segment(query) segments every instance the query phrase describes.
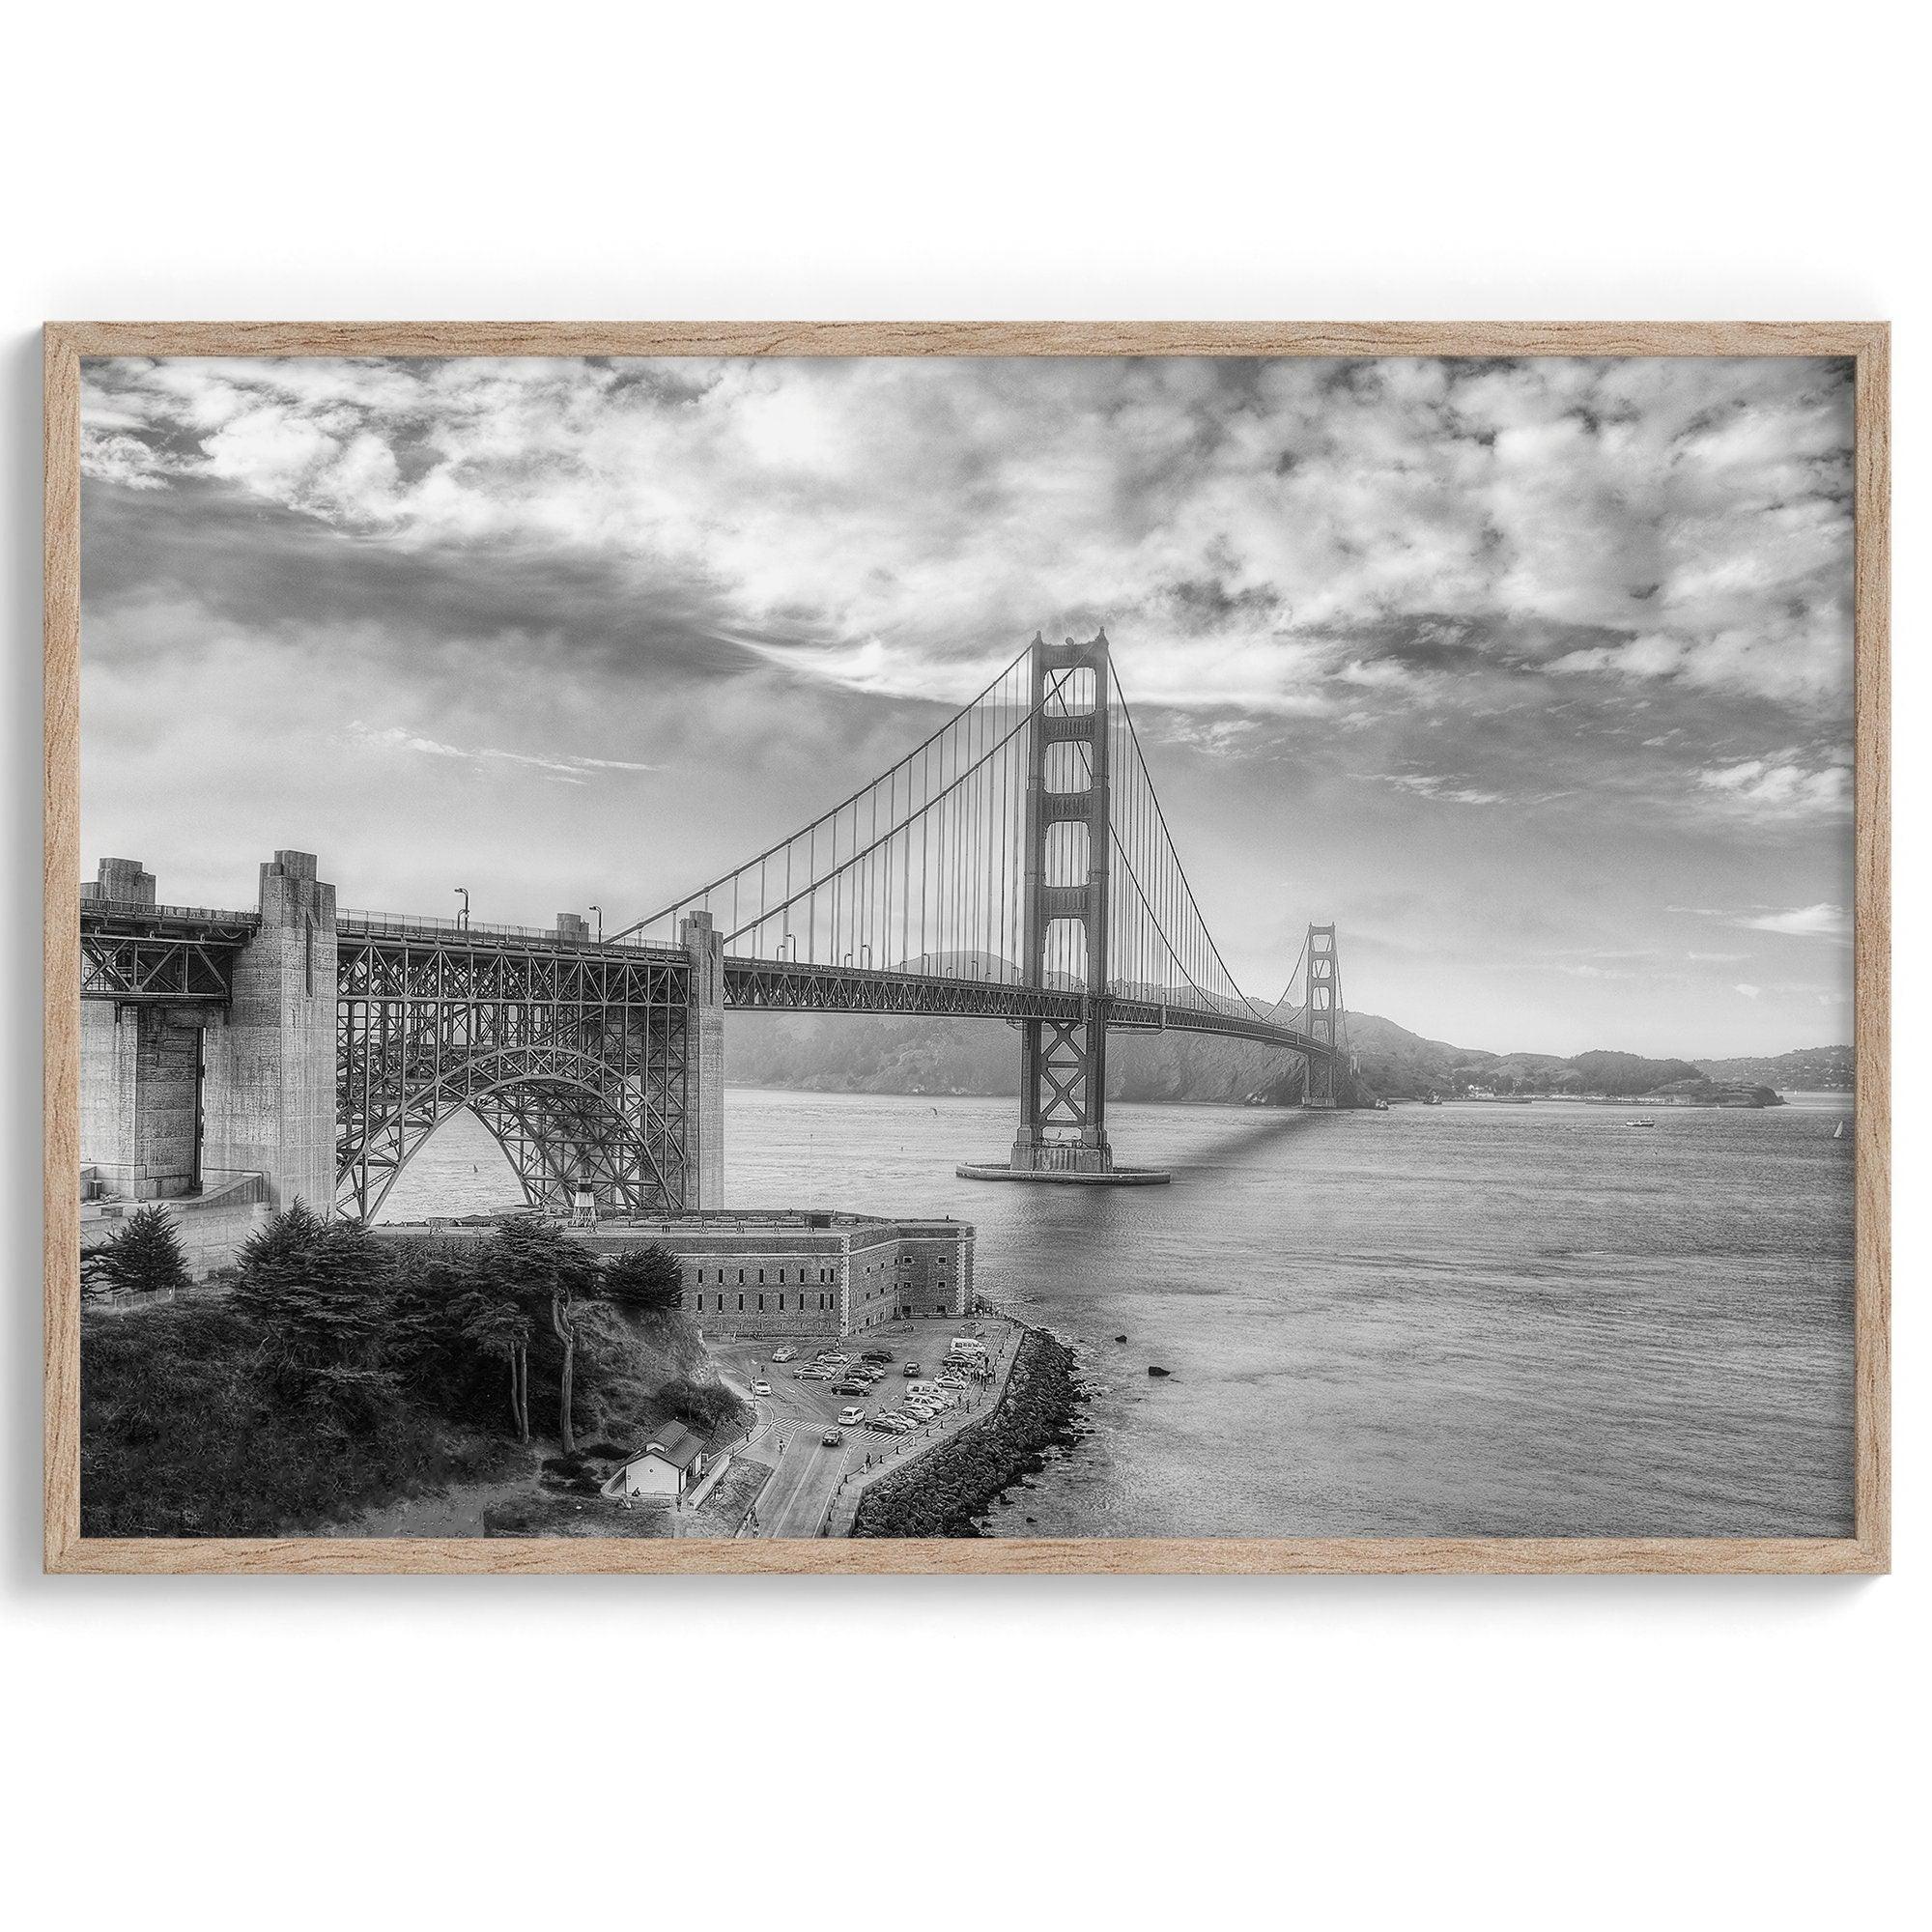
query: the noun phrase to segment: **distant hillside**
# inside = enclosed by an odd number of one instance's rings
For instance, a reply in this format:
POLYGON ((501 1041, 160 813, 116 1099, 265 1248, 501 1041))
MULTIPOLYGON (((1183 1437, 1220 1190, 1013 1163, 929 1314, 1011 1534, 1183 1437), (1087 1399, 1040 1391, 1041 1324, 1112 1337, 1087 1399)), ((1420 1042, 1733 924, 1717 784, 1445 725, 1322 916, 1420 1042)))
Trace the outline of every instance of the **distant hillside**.
MULTIPOLYGON (((970 1019, 745 1012, 727 1019, 726 1063, 733 1084, 838 1092, 1005 1095, 1012 1090, 1017 1050, 1014 1029, 970 1019)), ((1429 1094, 1587 1093, 1630 1096, 1670 1089, 1690 1098, 1712 1080, 1726 1089, 1804 1084, 1786 1074, 1775 1078, 1731 1068, 1782 1065, 1807 1057, 1788 1054, 1780 1062, 1693 1063, 1604 1051, 1565 1058, 1524 1053, 1506 1055, 1427 1039, 1378 1016, 1350 1012, 1347 1020, 1350 1044, 1358 1058, 1363 1096, 1420 1098, 1429 1094)), ((1304 1073, 1298 1058, 1258 1044, 1180 1032, 1139 1034, 1116 1032, 1109 1040, 1109 1094, 1114 1098, 1149 1101, 1293 1104, 1300 1098, 1304 1073)))
POLYGON ((1761 1084, 1778 1089, 1808 1091, 1850 1090, 1854 1084, 1854 1050, 1849 1044, 1796 1050, 1771 1058, 1745 1058, 1698 1062, 1698 1070, 1716 1081, 1761 1084))
MULTIPOLYGON (((727 1019, 725 1056, 732 1083, 820 1091, 869 1093, 1007 1094, 1012 1091, 1017 1054, 1016 1030, 972 1019, 733 1012, 727 1019)), ((1118 1031, 1109 1037, 1109 1094, 1128 1100, 1241 1102, 1253 1094, 1279 1105, 1299 1099, 1303 1072, 1299 1059, 1253 1043, 1180 1033, 1137 1035, 1118 1031)))

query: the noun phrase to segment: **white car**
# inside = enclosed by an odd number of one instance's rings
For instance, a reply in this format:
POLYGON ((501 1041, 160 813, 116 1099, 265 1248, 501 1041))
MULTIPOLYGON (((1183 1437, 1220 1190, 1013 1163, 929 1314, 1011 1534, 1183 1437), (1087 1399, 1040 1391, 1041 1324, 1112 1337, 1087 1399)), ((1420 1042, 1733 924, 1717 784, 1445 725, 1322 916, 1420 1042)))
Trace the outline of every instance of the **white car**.
POLYGON ((796 1349, 788 1345, 774 1350, 771 1359, 775 1364, 787 1362, 793 1360, 797 1353, 796 1349))
POLYGON ((752 1394, 755 1397, 770 1397, 773 1392, 770 1383, 760 1378, 752 1383, 752 1394))
POLYGON ((839 1412, 838 1421, 842 1427, 858 1427, 864 1422, 865 1414, 863 1407, 857 1405, 848 1405, 839 1412))

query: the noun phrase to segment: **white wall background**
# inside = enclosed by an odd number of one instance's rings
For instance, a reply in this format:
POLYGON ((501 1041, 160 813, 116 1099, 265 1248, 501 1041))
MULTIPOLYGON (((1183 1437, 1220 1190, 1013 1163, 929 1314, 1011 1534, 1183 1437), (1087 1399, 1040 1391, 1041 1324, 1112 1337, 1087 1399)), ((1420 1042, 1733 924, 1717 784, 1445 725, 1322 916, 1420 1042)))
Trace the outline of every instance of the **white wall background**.
POLYGON ((5 1152, 15 1202, 7 1337, 6 1860, 0 1896, 24 1924, 611 1923, 1117 1923, 1894 1924, 1907 1849, 1923 1827, 1924 1482, 1922 1025, 1900 986, 1898 1576, 1889 1581, 143 1581, 38 1576, 38 343, 43 317, 1890 316, 1897 334, 1899 957, 1923 957, 1924 234, 1922 68, 1892 7, 1697 6, 1087 7, 422 8, 36 8, 12 19, 0 129, 7 540, 5 1152), (655 1828, 645 1777, 683 1767, 655 1828))

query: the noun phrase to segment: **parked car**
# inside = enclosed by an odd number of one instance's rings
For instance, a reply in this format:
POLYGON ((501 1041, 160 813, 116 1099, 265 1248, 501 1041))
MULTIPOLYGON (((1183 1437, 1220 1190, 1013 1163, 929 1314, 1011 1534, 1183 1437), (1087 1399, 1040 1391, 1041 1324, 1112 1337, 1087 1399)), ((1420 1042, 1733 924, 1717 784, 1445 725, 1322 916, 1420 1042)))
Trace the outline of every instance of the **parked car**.
POLYGON ((776 1364, 787 1362, 793 1360, 797 1353, 796 1349, 787 1345, 775 1350, 770 1359, 776 1364))
POLYGON ((890 1349, 875 1349, 864 1351, 861 1359, 867 1362, 888 1364, 895 1360, 895 1352, 890 1349))
POLYGON ((771 1385, 767 1380, 760 1378, 754 1380, 752 1384, 752 1394, 755 1397, 769 1397, 773 1393, 771 1385))
POLYGON ((837 1367, 845 1365, 849 1358, 844 1352, 831 1350, 817 1351, 815 1359, 820 1364, 837 1367))
POLYGON ((842 1409, 838 1418, 840 1425, 850 1427, 860 1426, 866 1419, 864 1409, 859 1405, 850 1405, 842 1409))
POLYGON ((865 1424, 866 1427, 878 1433, 896 1435, 900 1432, 900 1426, 894 1418, 886 1414, 878 1414, 867 1418, 865 1424))
POLYGON ((923 1373, 921 1365, 918 1361, 911 1361, 904 1365, 902 1372, 903 1376, 908 1378, 919 1378, 923 1373))
POLYGON ((842 1395, 862 1396, 869 1393, 869 1385, 862 1381, 852 1380, 841 1380, 833 1384, 833 1392, 842 1395))

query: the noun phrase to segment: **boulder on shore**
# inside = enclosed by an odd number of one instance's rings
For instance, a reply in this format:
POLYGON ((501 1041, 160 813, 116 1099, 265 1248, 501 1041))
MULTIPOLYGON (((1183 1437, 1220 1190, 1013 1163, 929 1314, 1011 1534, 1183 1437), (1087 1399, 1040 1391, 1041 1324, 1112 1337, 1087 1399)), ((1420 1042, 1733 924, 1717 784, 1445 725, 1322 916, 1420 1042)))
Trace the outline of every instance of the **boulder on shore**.
POLYGON ((1147 1372, 1151 1378, 1167 1378, 1172 1373, 1166 1368, 1154 1365, 1150 1365, 1147 1372))

